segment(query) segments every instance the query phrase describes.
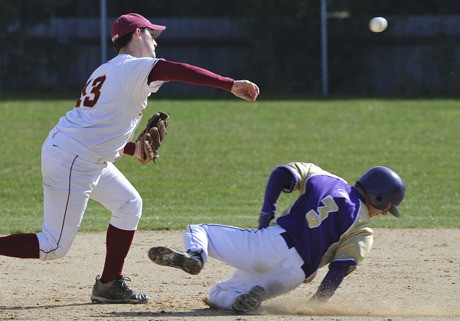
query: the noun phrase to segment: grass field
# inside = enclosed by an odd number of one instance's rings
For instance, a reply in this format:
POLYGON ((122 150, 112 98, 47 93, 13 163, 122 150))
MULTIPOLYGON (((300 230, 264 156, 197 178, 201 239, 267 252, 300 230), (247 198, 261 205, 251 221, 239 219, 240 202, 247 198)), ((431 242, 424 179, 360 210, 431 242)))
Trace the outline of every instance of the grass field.
MULTIPOLYGON (((389 166, 398 172, 407 184, 407 196, 400 208, 403 218, 386 217, 374 219, 376 227, 460 227, 459 176, 460 129, 457 123, 460 118, 460 100, 448 99, 348 99, 306 100, 261 100, 252 104, 237 100, 196 100, 151 100, 147 114, 154 110, 165 110, 171 114, 169 133, 162 147, 158 165, 142 165, 135 159, 126 156, 116 163, 142 195, 144 202, 144 213, 140 225, 140 229, 183 229, 187 223, 212 222, 248 227, 256 225, 267 178, 276 165, 292 161, 313 162, 353 183, 365 170, 375 165, 389 166)), ((0 172, 1 234, 22 231, 40 231, 42 216, 42 196, 40 162, 41 146, 48 132, 62 115, 75 104, 73 100, 37 100, 1 99, 0 104, 0 172)), ((81 230, 86 231, 106 230, 110 213, 98 204, 90 201, 81 230)), ((289 205, 296 195, 284 195, 280 201, 279 209, 289 205)))

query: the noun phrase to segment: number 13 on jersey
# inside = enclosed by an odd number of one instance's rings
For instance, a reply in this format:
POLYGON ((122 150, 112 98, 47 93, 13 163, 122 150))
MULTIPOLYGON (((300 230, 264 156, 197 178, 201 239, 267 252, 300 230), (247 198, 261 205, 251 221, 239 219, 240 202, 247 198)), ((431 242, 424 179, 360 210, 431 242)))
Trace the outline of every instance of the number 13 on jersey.
POLYGON ((77 108, 82 107, 86 107, 90 108, 95 106, 100 96, 102 86, 106 79, 105 74, 95 79, 90 79, 83 89, 82 89, 80 98, 77 100, 76 105, 77 108))

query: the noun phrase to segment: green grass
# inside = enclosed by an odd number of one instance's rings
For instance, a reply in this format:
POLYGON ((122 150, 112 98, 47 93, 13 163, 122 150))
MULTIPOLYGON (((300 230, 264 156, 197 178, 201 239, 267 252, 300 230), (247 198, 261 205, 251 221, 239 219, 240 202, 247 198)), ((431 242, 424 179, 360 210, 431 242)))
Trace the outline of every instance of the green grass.
MULTIPOLYGON (((125 156, 116 164, 143 196, 144 212, 139 228, 144 229, 183 229, 188 223, 211 222, 248 227, 256 225, 267 178, 275 166, 292 161, 313 162, 353 183, 365 170, 375 165, 389 166, 398 172, 407 184, 407 196, 400 208, 403 218, 385 217, 375 219, 375 227, 460 227, 459 177, 460 129, 457 123, 460 118, 460 101, 452 99, 404 100, 391 99, 261 100, 252 104, 235 99, 217 100, 151 100, 147 114, 154 110, 166 110, 172 115, 169 132, 162 148, 158 165, 142 165, 135 159, 125 156)), ((47 133, 75 102, 68 100, 35 100, 5 99, 0 102, 0 184, 1 220, 0 233, 41 230, 42 216, 42 194, 40 164, 40 150, 47 133)), ((110 216, 107 210, 95 202, 90 202, 81 229, 85 231, 105 230, 110 216)), ((295 198, 294 194, 281 196, 279 209, 286 207, 295 198)))

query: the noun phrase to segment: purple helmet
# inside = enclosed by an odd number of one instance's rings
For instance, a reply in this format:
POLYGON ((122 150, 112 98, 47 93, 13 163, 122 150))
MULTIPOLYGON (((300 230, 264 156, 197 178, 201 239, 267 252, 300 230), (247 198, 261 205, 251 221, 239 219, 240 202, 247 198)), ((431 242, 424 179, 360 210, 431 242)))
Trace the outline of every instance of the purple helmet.
POLYGON ((377 166, 372 168, 359 178, 356 183, 364 190, 373 206, 379 210, 384 210, 390 203, 391 205, 389 212, 395 216, 400 217, 397 207, 403 200, 405 195, 405 186, 400 176, 392 170, 386 167, 381 166, 377 166))

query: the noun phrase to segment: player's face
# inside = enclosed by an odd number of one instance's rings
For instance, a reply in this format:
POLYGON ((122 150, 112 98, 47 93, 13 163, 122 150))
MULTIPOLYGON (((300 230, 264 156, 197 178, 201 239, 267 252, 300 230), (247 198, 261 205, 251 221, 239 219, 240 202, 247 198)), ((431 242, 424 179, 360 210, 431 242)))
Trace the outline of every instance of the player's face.
POLYGON ((153 36, 153 31, 147 28, 145 29, 144 29, 142 33, 143 49, 143 53, 145 57, 150 57, 154 58, 156 57, 156 53, 155 51, 157 44, 153 36))
POLYGON ((369 217, 371 218, 380 215, 387 215, 388 212, 391 207, 391 204, 390 204, 383 210, 379 210, 374 207, 371 205, 369 208, 369 217))

